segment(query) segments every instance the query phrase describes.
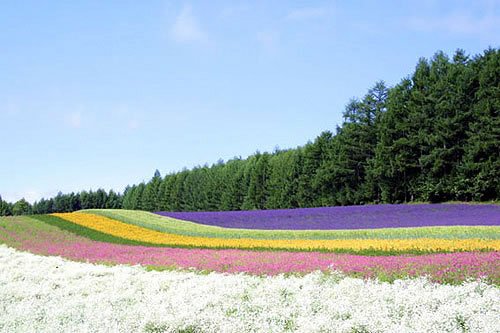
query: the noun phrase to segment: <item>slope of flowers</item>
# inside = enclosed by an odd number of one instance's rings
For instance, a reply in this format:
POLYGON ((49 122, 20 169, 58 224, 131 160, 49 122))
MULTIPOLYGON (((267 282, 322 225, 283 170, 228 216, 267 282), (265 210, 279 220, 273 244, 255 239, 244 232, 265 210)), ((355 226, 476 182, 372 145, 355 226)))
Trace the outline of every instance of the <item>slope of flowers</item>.
POLYGON ((157 212, 164 216, 205 224, 230 228, 298 230, 305 229, 325 230, 332 229, 359 229, 420 227, 424 226, 479 225, 500 225, 500 205, 438 204, 418 204, 414 205, 403 204, 399 205, 374 205, 288 209, 239 211, 209 212, 157 212))
POLYGON ((350 230, 268 230, 225 228, 180 220, 143 211, 123 210, 119 209, 111 210, 94 209, 82 211, 89 213, 106 217, 126 223, 162 232, 191 236, 198 236, 214 238, 243 238, 266 239, 364 239, 368 238, 387 239, 428 238, 459 239, 477 238, 484 239, 500 239, 500 226, 448 226, 426 227, 396 228, 358 229, 350 230))
POLYGON ((298 239, 285 240, 275 239, 271 240, 261 239, 250 239, 244 238, 236 239, 199 237, 165 233, 125 223, 102 216, 86 213, 77 212, 73 213, 58 213, 53 215, 76 224, 118 237, 143 242, 173 246, 205 247, 226 248, 308 250, 353 251, 373 250, 377 251, 426 252, 443 252, 485 250, 496 251, 500 250, 500 240, 468 239, 433 239, 429 238, 407 239, 339 239, 318 240, 298 239))
POLYGON ((119 266, 111 267, 72 262, 56 257, 41 257, 0 246, 0 332, 247 332, 478 332, 498 332, 500 312, 500 289, 478 281, 465 283, 459 286, 432 284, 427 279, 400 280, 390 283, 344 277, 338 274, 313 273, 300 277, 261 277, 212 273, 207 275, 182 272, 147 272, 140 268, 119 266))
POLYGON ((92 241, 86 238, 29 217, 0 218, 0 219, 0 242, 16 248, 38 254, 61 256, 73 260, 97 263, 142 265, 163 268, 179 268, 184 269, 193 268, 198 270, 224 272, 274 275, 282 273, 307 273, 317 270, 327 271, 332 268, 353 276, 368 277, 376 277, 386 280, 393 280, 399 277, 414 277, 426 275, 435 282, 460 283, 468 279, 482 278, 495 284, 500 284, 500 252, 473 252, 421 255, 417 256, 365 256, 345 254, 310 252, 261 251, 260 252, 232 249, 196 249, 132 246, 92 241))

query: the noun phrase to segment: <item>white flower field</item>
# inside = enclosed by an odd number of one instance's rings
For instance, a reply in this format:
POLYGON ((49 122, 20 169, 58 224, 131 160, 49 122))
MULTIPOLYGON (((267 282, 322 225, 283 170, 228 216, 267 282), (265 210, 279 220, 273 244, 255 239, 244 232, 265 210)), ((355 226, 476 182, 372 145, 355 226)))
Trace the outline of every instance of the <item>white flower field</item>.
POLYGON ((140 267, 96 265, 69 261, 58 257, 45 257, 19 251, 0 245, 0 332, 288 332, 500 332, 500 291, 497 287, 476 281, 455 286, 432 283, 423 278, 400 280, 390 283, 345 277, 339 274, 312 273, 304 276, 283 276, 265 277, 216 273, 204 274, 174 271, 147 271, 140 267))

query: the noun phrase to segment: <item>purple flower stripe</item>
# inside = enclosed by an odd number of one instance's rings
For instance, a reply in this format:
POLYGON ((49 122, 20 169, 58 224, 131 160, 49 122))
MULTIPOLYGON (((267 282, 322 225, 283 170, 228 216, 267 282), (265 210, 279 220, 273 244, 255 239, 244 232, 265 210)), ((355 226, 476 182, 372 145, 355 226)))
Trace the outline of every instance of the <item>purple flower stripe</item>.
POLYGON ((239 211, 209 212, 157 212, 157 214, 174 218, 195 222, 202 224, 231 228, 282 230, 330 230, 353 229, 394 228, 432 226, 457 226, 462 225, 475 226, 479 225, 488 226, 500 226, 500 205, 444 204, 387 205, 350 206, 269 210, 239 211))

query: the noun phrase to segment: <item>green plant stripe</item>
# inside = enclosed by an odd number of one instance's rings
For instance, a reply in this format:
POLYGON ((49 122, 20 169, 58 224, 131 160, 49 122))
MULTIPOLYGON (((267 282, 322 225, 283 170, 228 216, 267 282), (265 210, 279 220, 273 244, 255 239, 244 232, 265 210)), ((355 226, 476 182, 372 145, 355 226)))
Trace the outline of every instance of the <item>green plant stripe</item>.
POLYGON ((152 246, 159 247, 159 244, 154 244, 132 240, 127 239, 118 237, 78 225, 57 217, 49 215, 33 215, 28 217, 36 220, 56 227, 62 230, 65 230, 84 237, 97 241, 117 244, 130 245, 135 245, 152 246))
POLYGON ((123 222, 157 231, 189 236, 197 236, 213 238, 241 238, 264 239, 372 239, 404 239, 427 238, 454 239, 468 239, 472 238, 487 239, 500 239, 500 226, 456 226, 434 227, 400 228, 369 229, 357 230, 258 230, 225 228, 205 225, 188 221, 180 220, 142 211, 118 210, 104 210, 96 209, 81 211, 103 216, 123 222))

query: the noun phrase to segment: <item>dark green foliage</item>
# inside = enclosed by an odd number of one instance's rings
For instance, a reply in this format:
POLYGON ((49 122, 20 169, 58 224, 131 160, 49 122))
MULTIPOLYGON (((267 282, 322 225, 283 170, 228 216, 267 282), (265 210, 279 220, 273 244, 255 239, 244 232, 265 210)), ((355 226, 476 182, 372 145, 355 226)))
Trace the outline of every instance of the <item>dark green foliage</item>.
POLYGON ((299 150, 289 150, 285 151, 276 151, 274 156, 269 160, 269 169, 270 169, 267 188, 268 192, 268 196, 265 208, 269 209, 286 208, 297 208, 298 206, 297 196, 298 184, 298 178, 300 174, 299 161, 299 150))
POLYGON ((321 163, 316 173, 313 184, 319 196, 316 200, 316 206, 358 204, 375 201, 380 196, 377 190, 377 183, 374 177, 375 155, 375 148, 377 143, 380 118, 386 109, 387 91, 385 85, 381 80, 360 100, 353 99, 348 104, 344 113, 344 122, 342 127, 338 128, 335 136, 330 136, 324 145, 324 152, 321 158, 321 163))
POLYGON ((320 206, 325 193, 323 192, 324 184, 319 180, 321 169, 320 171, 321 164, 328 164, 327 159, 332 142, 333 135, 330 131, 325 131, 318 136, 313 143, 309 143, 301 150, 300 167, 297 190, 297 201, 299 207, 309 207, 320 206))
POLYGON ((222 178, 225 185, 225 191, 222 193, 220 206, 221 210, 238 210, 242 207, 247 189, 247 185, 243 182, 244 178, 244 170, 246 162, 239 158, 235 159, 229 160, 225 165, 222 171, 222 178))
POLYGON ((413 73, 391 88, 387 88, 383 81, 377 82, 363 98, 349 101, 343 114, 344 120, 334 133, 326 131, 304 146, 288 150, 276 150, 272 153, 257 152, 246 159, 239 158, 169 174, 162 178, 158 170, 149 182, 126 187, 123 196, 112 191, 108 194, 102 190, 58 195, 50 200, 43 199, 31 206, 25 202, 9 204, 0 199, 0 215, 63 212, 92 208, 119 208, 155 211, 198 211, 287 208, 374 203, 394 203, 418 201, 483 201, 500 200, 500 49, 488 49, 481 55, 471 58, 459 49, 451 59, 442 52, 437 52, 431 60, 420 58, 413 73))
POLYGON ((476 58, 472 65, 472 71, 477 75, 476 82, 477 88, 473 97, 473 104, 470 113, 470 124, 466 131, 466 140, 463 149, 463 157, 458 169, 458 173, 457 196, 466 200, 497 200, 500 192, 500 94, 500 50, 488 49, 484 56, 476 58))
POLYGON ((118 209, 122 207, 122 196, 116 193, 112 190, 109 191, 106 201, 105 208, 110 209, 118 209))
POLYGON ((160 187, 162 180, 159 170, 156 170, 153 177, 144 189, 143 194, 141 198, 141 209, 151 211, 159 210, 159 195, 160 187))
POLYGON ((18 201, 12 206, 12 214, 15 215, 24 215, 31 214, 32 208, 30 204, 23 198, 18 201))
POLYGON ((42 198, 40 201, 36 202, 32 205, 32 209, 28 214, 48 214, 58 212, 71 212, 83 209, 102 208, 122 208, 122 195, 111 190, 107 193, 102 189, 95 191, 84 191, 77 193, 64 194, 60 192, 54 198, 46 199, 42 198))
POLYGON ((2 198, 0 195, 0 216, 8 216, 12 215, 12 209, 11 204, 10 204, 7 202, 2 200, 2 198))
POLYGON ((248 190, 244 202, 244 209, 264 209, 266 206, 266 202, 269 195, 268 191, 270 170, 269 169, 269 165, 270 155, 267 153, 262 154, 258 153, 255 156, 255 161, 251 168, 248 171, 248 179, 249 177, 248 190))

